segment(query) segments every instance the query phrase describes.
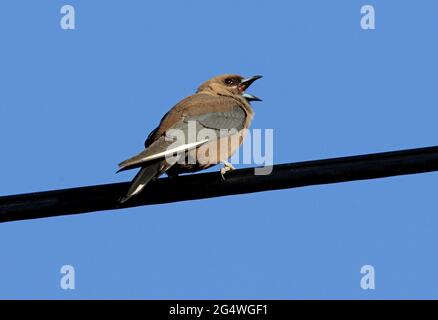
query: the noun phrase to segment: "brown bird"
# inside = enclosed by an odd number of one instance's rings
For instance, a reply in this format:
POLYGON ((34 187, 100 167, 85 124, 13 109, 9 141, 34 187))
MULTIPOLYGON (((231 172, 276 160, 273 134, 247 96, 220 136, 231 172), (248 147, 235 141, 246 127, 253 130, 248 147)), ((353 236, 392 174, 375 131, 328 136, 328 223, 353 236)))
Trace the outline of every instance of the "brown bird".
POLYGON ((120 199, 120 203, 124 203, 133 196, 138 194, 149 182, 157 178, 165 172, 170 176, 175 176, 182 173, 199 171, 220 163, 225 164, 221 170, 222 178, 227 171, 235 169, 227 160, 233 155, 243 141, 244 136, 251 123, 254 113, 249 102, 262 100, 244 91, 254 82, 262 77, 258 75, 246 79, 241 76, 227 74, 212 78, 201 85, 194 95, 189 96, 181 101, 165 114, 158 127, 151 132, 145 142, 145 150, 135 156, 120 163, 118 172, 130 169, 142 167, 133 180, 126 196, 120 199), (185 138, 182 142, 176 138, 175 132, 182 132, 185 138), (186 140, 188 136, 193 135, 190 131, 191 125, 195 127, 194 138, 186 140), (180 156, 169 162, 169 157, 176 154, 180 156))

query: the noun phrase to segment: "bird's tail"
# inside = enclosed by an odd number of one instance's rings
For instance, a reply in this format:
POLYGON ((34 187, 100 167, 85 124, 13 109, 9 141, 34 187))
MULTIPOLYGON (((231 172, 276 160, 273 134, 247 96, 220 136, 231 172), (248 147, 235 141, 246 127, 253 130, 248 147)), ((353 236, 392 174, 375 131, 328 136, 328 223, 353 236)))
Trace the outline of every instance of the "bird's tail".
POLYGON ((120 204, 122 204, 129 200, 131 197, 136 195, 141 192, 146 185, 151 181, 157 178, 163 171, 163 161, 157 161, 151 162, 148 166, 141 168, 141 169, 134 178, 126 195, 118 200, 120 204))

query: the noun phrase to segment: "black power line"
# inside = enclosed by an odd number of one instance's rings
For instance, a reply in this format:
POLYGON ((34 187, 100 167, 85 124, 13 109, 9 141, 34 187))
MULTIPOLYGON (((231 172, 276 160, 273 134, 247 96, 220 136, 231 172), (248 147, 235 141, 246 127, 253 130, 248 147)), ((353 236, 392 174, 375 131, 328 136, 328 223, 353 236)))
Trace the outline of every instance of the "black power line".
POLYGON ((122 207, 118 205, 118 200, 127 190, 129 183, 119 183, 50 191, 0 197, 0 222, 12 221, 57 216, 146 205, 167 203, 265 191, 358 180, 379 178, 393 176, 438 171, 438 146, 432 147, 363 155, 294 163, 275 165, 270 175, 254 175, 254 167, 232 171, 226 174, 226 182, 222 179, 219 172, 188 175, 175 178, 163 178, 150 183, 141 194, 129 201, 122 207))

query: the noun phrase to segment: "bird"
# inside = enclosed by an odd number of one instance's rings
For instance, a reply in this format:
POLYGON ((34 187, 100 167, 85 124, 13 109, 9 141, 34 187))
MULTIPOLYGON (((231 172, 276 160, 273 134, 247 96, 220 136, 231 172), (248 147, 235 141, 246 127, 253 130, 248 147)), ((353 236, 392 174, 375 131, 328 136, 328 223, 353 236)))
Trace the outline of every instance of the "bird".
POLYGON ((121 205, 141 192, 147 184, 165 173, 171 178, 183 173, 196 172, 221 163, 225 166, 220 170, 222 176, 225 180, 225 173, 235 169, 227 160, 232 156, 243 142, 245 134, 251 123, 255 113, 250 102, 263 100, 246 92, 251 83, 263 77, 258 75, 247 78, 236 74, 224 74, 212 78, 200 85, 194 94, 180 101, 164 115, 159 124, 148 136, 144 144, 145 148, 142 152, 120 163, 118 172, 137 168, 141 168, 132 181, 126 194, 118 200, 121 205), (194 139, 176 139, 175 132, 181 132, 184 136, 192 135, 191 128, 195 130, 194 139), (198 136, 204 131, 210 133, 202 137, 198 136), (179 155, 170 162, 171 155, 179 155), (222 143, 227 143, 226 148, 220 148, 222 143))

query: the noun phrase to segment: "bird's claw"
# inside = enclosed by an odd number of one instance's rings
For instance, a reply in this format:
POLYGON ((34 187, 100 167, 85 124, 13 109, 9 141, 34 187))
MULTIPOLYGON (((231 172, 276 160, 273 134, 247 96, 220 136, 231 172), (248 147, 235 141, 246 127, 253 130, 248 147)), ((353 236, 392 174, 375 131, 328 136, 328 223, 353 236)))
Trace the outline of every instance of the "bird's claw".
POLYGON ((225 166, 220 169, 221 176, 224 181, 226 180, 225 175, 228 171, 236 170, 235 169, 235 167, 231 164, 227 162, 223 162, 224 165, 225 166))

